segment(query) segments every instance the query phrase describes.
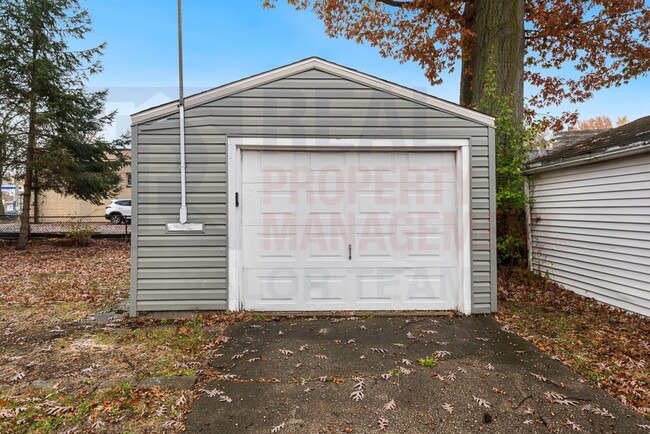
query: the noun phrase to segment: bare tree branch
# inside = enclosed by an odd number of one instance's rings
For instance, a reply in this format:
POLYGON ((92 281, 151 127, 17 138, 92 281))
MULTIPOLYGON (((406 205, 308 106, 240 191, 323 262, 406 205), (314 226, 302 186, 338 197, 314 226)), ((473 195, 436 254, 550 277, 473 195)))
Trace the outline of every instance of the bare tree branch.
POLYGON ((413 2, 409 1, 405 1, 387 0, 375 0, 378 2, 383 3, 389 6, 401 8, 408 4, 410 4, 413 2))

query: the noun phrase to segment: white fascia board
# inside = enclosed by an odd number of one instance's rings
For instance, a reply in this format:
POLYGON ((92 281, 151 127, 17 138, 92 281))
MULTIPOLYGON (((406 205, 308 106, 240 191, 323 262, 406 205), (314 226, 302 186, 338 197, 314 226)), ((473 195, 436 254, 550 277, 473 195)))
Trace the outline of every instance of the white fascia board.
POLYGON ((534 163, 521 172, 529 176, 544 172, 550 171, 592 163, 614 159, 627 157, 650 152, 650 143, 635 147, 627 147, 621 150, 607 151, 596 154, 588 154, 571 158, 565 160, 559 159, 546 164, 542 162, 534 163))
MULTIPOLYGON (((318 58, 310 58, 302 61, 244 79, 201 93, 186 97, 184 104, 187 109, 268 83, 315 68, 352 81, 434 108, 442 110, 476 122, 489 127, 494 127, 494 118, 490 116, 408 88, 373 77, 366 74, 331 63, 318 58)), ((132 126, 171 115, 178 111, 178 101, 172 102, 131 115, 132 126)))

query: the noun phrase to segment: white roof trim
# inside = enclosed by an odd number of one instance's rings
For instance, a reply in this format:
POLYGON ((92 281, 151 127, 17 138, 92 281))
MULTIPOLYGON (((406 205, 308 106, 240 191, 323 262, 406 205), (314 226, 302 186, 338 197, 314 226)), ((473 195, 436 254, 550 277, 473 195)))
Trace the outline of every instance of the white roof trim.
MULTIPOLYGON (((206 103, 289 76, 315 68, 368 86, 416 102, 445 111, 490 127, 494 127, 494 118, 481 112, 469 109, 415 90, 399 85, 317 58, 308 58, 293 64, 288 65, 203 92, 185 98, 185 104, 186 110, 206 103)), ((165 117, 178 112, 178 102, 176 101, 136 113, 131 116, 133 125, 165 117)))
POLYGON ((598 162, 611 159, 622 158, 650 152, 650 144, 644 144, 644 145, 619 149, 615 145, 609 149, 595 154, 589 153, 564 159, 560 158, 544 162, 533 163, 525 168, 522 173, 526 175, 531 175, 543 172, 549 171, 591 163, 598 162))

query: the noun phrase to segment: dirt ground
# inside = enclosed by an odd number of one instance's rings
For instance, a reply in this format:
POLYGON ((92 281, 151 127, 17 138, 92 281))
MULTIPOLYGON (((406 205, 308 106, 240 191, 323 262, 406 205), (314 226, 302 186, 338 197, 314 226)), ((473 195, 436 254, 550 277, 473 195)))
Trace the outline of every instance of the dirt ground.
POLYGON ((634 408, 650 421, 650 319, 599 303, 592 299, 580 296, 524 269, 512 268, 502 268, 499 273, 498 288, 499 303, 496 318, 518 334, 561 361, 594 385, 602 388, 619 400, 634 408))
POLYGON ((28 251, 18 252, 8 245, 0 248, 0 260, 3 266, 0 276, 0 433, 25 432, 128 432, 139 433, 183 430, 183 418, 203 380, 202 373, 207 367, 208 356, 218 347, 221 332, 232 317, 213 315, 197 316, 189 320, 168 321, 126 318, 126 311, 110 308, 129 294, 130 247, 121 241, 96 241, 89 247, 69 247, 61 240, 32 242, 28 251), (189 379, 190 388, 140 387, 140 381, 148 377, 189 379), (101 323, 94 322, 94 314, 103 312, 106 320, 101 323))

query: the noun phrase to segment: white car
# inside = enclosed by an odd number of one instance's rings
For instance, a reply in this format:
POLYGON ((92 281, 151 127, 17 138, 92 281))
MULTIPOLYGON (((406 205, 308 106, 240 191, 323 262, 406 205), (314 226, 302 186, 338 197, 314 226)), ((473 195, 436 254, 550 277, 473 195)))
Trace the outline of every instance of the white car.
POLYGON ((124 222, 130 223, 131 217, 131 199, 115 199, 105 208, 105 218, 113 224, 120 224, 124 222))

